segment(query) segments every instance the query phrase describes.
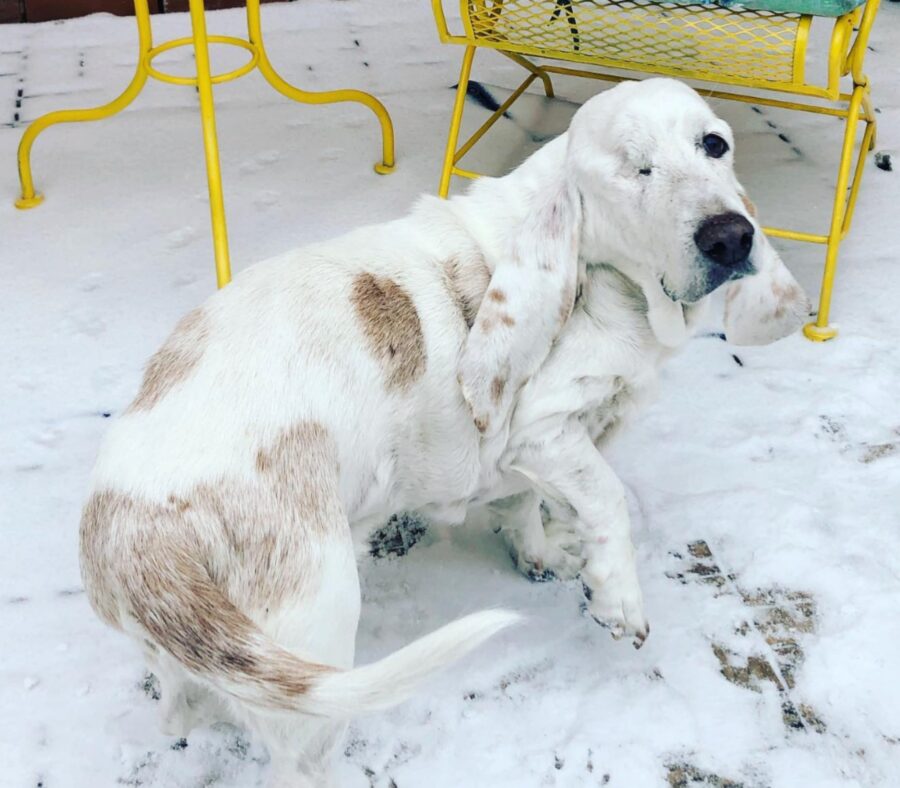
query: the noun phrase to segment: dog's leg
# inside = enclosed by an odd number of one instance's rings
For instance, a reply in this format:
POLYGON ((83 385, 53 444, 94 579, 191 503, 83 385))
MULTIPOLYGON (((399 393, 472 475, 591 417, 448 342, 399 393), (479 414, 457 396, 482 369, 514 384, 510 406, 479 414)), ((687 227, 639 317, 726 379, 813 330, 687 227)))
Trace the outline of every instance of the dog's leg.
POLYGON ((332 768, 335 751, 342 740, 347 722, 299 715, 291 717, 257 719, 252 726, 266 743, 271 759, 271 773, 268 784, 268 788, 331 788, 336 785, 332 768))
MULTIPOLYGON (((358 573, 349 523, 318 546, 318 577, 308 590, 276 607, 271 607, 260 624, 262 629, 282 646, 313 662, 344 670, 353 668, 356 637, 361 601, 358 573)), ((334 753, 341 741, 346 727, 346 720, 300 714, 270 714, 246 710, 246 725, 259 734, 271 756, 272 770, 269 785, 273 788, 326 788, 335 784, 332 772, 334 753)))
POLYGON ((635 635, 635 645, 640 646, 650 631, 643 610, 643 601, 637 574, 624 486, 596 449, 581 425, 570 427, 552 440, 542 444, 530 444, 520 454, 514 466, 550 495, 561 498, 576 511, 573 523, 583 542, 582 554, 585 561, 581 574, 591 615, 617 638, 627 634, 635 635))
POLYGON ((490 502, 486 507, 493 529, 499 528, 508 543, 511 555, 519 571, 533 581, 541 582, 557 579, 565 580, 575 578, 585 562, 580 556, 580 540, 576 534, 555 529, 552 533, 545 530, 541 515, 539 498, 532 490, 490 502))
POLYGON ((160 689, 160 703, 158 713, 158 722, 160 730, 165 735, 186 738, 192 729, 197 726, 191 703, 191 682, 187 673, 182 666, 166 654, 160 652, 151 664, 151 670, 158 678, 160 689))

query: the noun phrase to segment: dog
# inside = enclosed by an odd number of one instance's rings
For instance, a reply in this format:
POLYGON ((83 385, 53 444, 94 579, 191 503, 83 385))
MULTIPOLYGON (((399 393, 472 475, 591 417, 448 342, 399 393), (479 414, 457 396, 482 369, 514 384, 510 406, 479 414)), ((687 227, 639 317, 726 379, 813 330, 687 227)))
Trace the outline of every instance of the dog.
POLYGON ((394 511, 415 511, 444 524, 485 516, 500 522, 522 571, 582 577, 588 611, 616 637, 631 636, 639 646, 648 633, 631 541, 624 488, 598 449, 653 385, 659 365, 688 339, 712 293, 725 286, 725 331, 734 343, 766 343, 794 331, 809 308, 806 296, 764 236, 733 171, 733 132, 693 90, 669 79, 619 85, 587 101, 567 130, 503 178, 478 180, 463 197, 422 199, 407 217, 285 254, 250 268, 183 319, 149 362, 136 399, 112 425, 100 450, 80 528, 81 565, 87 595, 99 618, 137 640, 161 685, 162 730, 182 737, 195 725, 224 718, 255 730, 270 750, 274 786, 328 785, 330 757, 350 716, 391 706, 407 697, 421 680, 517 620, 515 613, 490 609, 458 620, 371 665, 352 667, 360 598, 353 534, 380 524, 394 511), (543 499, 556 514, 546 525, 540 513, 543 499))

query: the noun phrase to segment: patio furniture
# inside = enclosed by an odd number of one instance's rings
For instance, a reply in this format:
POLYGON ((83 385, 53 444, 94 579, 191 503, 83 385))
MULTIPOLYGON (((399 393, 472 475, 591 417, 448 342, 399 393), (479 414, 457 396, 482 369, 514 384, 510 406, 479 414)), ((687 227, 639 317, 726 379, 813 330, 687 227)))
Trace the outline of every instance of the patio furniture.
POLYGON ((149 77, 177 85, 195 86, 198 92, 208 181, 217 284, 220 288, 230 281, 231 275, 212 85, 240 78, 257 68, 269 84, 285 96, 301 103, 318 104, 341 102, 358 102, 372 110, 380 123, 382 135, 382 159, 375 167, 376 172, 384 174, 394 169, 394 146, 392 122, 384 106, 371 95, 357 90, 338 90, 323 92, 308 92, 292 85, 282 78, 272 65, 265 49, 260 20, 260 0, 246 0, 248 39, 207 34, 204 0, 189 0, 192 36, 176 39, 154 46, 147 0, 134 0, 139 40, 138 62, 133 80, 119 97, 101 107, 52 112, 33 121, 24 132, 17 153, 22 196, 15 203, 19 209, 33 208, 42 202, 43 196, 35 191, 31 167, 31 150, 35 140, 48 127, 61 123, 97 120, 111 116, 126 108, 139 94, 149 77), (162 53, 183 46, 193 46, 196 62, 196 77, 168 75, 154 67, 153 60, 162 53), (213 75, 210 66, 209 44, 221 44, 243 48, 250 54, 245 65, 226 73, 213 75))
POLYGON ((880 0, 745 0, 739 6, 728 0, 666 0, 460 0, 460 26, 452 33, 444 11, 445 0, 431 0, 441 42, 465 46, 439 188, 440 196, 447 196, 452 176, 478 177, 457 164, 535 80, 540 79, 546 96, 553 96, 552 74, 607 80, 634 79, 634 74, 671 76, 715 85, 699 89, 707 96, 844 118, 845 125, 828 232, 823 234, 771 227, 764 228, 770 236, 826 245, 827 249, 817 317, 803 329, 810 340, 824 341, 838 333, 829 323, 830 303, 840 244, 849 232, 867 151, 875 146, 875 120, 870 99, 870 83, 862 68, 868 40, 880 0), (464 144, 458 146, 461 118, 476 49, 492 49, 523 67, 529 75, 464 144), (812 23, 831 26, 825 68, 815 75, 808 62, 812 23), (858 123, 865 123, 855 171, 853 165, 858 123), (568 62, 575 65, 556 65, 545 60, 568 62))

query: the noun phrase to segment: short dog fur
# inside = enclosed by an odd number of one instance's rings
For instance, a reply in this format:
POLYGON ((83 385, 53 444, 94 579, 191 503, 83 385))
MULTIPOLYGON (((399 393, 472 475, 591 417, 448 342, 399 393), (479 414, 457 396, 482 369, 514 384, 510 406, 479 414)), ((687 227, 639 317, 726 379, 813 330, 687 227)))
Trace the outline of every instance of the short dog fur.
POLYGON ((81 523, 81 560, 87 594, 102 620, 136 638, 161 683, 163 729, 179 736, 202 723, 224 718, 255 729, 270 750, 274 786, 327 785, 330 756, 350 715, 391 706, 410 694, 419 681, 517 619, 513 613, 489 610, 456 621, 370 666, 352 667, 360 598, 352 529, 363 531, 397 511, 413 510, 447 524, 484 516, 501 523, 521 570, 583 578, 589 612, 617 636, 631 635, 639 646, 647 633, 623 487, 597 448, 652 386, 660 363, 686 341, 711 292, 727 285, 725 325, 730 340, 741 343, 769 342, 794 330, 809 309, 804 295, 760 230, 733 170, 732 132, 691 89, 671 79, 622 84, 586 102, 567 131, 504 178, 478 180, 466 195, 446 201, 424 197, 407 218, 361 230, 257 264, 184 318, 148 365, 136 400, 108 430, 81 523), (539 507, 543 498, 558 515, 545 526, 539 507))

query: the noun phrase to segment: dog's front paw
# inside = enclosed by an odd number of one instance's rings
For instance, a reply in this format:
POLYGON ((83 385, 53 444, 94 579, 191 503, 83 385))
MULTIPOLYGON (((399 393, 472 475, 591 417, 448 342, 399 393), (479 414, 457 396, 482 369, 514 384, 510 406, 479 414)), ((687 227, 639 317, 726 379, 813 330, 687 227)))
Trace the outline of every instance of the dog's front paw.
POLYGON ((597 623, 609 630, 613 638, 618 640, 626 636, 634 637, 633 644, 638 650, 649 635, 650 628, 644 612, 641 589, 636 577, 628 578, 615 573, 600 585, 592 585, 583 577, 583 587, 586 600, 585 609, 597 623))
POLYGON ((518 531, 506 532, 511 556, 520 572, 534 582, 545 582, 553 580, 570 580, 576 578, 586 562, 576 554, 575 545, 572 541, 574 535, 561 532, 545 535, 540 545, 528 544, 518 531))

